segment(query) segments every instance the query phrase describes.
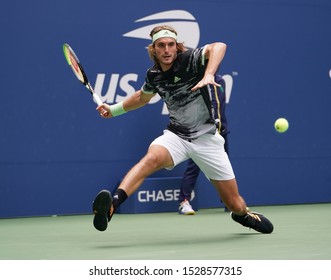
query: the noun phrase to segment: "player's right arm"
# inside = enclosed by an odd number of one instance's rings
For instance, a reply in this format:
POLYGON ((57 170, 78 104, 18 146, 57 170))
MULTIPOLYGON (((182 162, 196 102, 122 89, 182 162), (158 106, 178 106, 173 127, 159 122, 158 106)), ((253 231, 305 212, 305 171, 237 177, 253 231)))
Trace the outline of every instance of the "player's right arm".
POLYGON ((143 90, 139 90, 125 100, 123 102, 123 106, 126 111, 131 111, 142 107, 148 103, 155 95, 156 94, 147 94, 142 91, 143 90))
POLYGON ((101 105, 97 107, 97 109, 102 117, 107 118, 109 118, 123 114, 129 111, 131 111, 142 107, 148 103, 155 95, 156 94, 147 94, 142 91, 143 90, 138 90, 132 95, 128 97, 124 100, 121 102, 116 104, 110 105, 104 103, 101 105))

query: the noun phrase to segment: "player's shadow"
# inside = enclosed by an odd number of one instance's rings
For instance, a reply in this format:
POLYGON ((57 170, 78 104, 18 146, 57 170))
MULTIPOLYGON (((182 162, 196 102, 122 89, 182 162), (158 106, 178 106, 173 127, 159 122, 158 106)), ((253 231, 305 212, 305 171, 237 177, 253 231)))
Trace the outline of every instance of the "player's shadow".
POLYGON ((222 246, 223 243, 226 244, 230 242, 235 242, 244 238, 246 239, 251 236, 260 235, 262 234, 254 231, 246 233, 225 234, 219 235, 221 234, 217 233, 213 236, 208 236, 207 238, 203 236, 199 237, 188 237, 184 239, 167 239, 151 238, 147 240, 145 239, 141 240, 139 237, 131 239, 128 243, 127 239, 126 241, 118 240, 121 238, 115 238, 113 243, 111 241, 106 244, 95 246, 94 248, 103 250, 106 249, 118 248, 139 247, 153 247, 157 246, 164 247, 175 246, 179 247, 188 245, 193 244, 206 245, 215 243, 218 246, 222 246))

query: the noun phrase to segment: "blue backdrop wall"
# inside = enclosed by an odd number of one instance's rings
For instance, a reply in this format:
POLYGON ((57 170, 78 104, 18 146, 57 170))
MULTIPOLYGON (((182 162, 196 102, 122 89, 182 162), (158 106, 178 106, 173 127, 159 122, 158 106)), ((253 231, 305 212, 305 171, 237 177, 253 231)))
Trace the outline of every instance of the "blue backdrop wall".
MULTIPOLYGON (((215 0, 197 1, 193 0, 167 1, 130 0, 118 1, 94 0, 49 1, 35 0, 27 1, 3 0, 0 12, 1 56, 0 111, 0 217, 61 214, 90 213, 93 197, 102 188, 113 189, 131 166, 143 156, 150 142, 161 133, 169 118, 162 102, 156 98, 151 105, 114 119, 104 120, 99 117, 88 93, 74 77, 63 56, 62 44, 66 42, 72 45, 80 58, 97 93, 110 104, 120 101, 141 87, 146 69, 151 65, 146 49, 149 42, 148 35, 153 26, 165 23, 174 26, 180 33, 179 40, 191 47, 201 46, 209 42, 222 41, 228 45, 228 51, 220 69, 226 80, 227 92, 227 114, 231 131, 229 137, 230 155, 242 194, 250 205, 262 205, 331 202, 331 109, 331 3, 327 0, 215 0), (272 126, 277 117, 286 117, 290 123, 289 131, 279 135, 272 126)), ((214 190, 204 177, 200 175, 197 188, 200 208, 218 206, 218 200, 213 194, 214 190)), ((161 170, 152 176, 157 178, 182 176, 185 166, 185 162, 171 171, 161 170)))

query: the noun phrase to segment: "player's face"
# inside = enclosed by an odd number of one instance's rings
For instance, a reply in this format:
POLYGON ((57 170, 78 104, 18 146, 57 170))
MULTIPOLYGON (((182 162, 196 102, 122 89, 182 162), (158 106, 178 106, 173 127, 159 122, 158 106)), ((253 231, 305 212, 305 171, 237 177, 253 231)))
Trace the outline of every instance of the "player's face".
POLYGON ((176 40, 172 38, 164 37, 166 38, 161 38, 156 41, 154 45, 155 53, 156 57, 158 60, 163 71, 170 69, 177 55, 177 47, 176 40))

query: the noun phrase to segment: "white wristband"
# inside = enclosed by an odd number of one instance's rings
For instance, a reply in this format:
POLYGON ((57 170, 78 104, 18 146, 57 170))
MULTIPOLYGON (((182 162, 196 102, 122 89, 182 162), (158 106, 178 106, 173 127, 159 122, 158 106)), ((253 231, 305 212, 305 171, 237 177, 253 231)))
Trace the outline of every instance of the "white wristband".
POLYGON ((123 102, 123 101, 116 104, 111 105, 110 107, 110 111, 113 117, 115 117, 123 114, 126 113, 125 109, 123 107, 123 102))

